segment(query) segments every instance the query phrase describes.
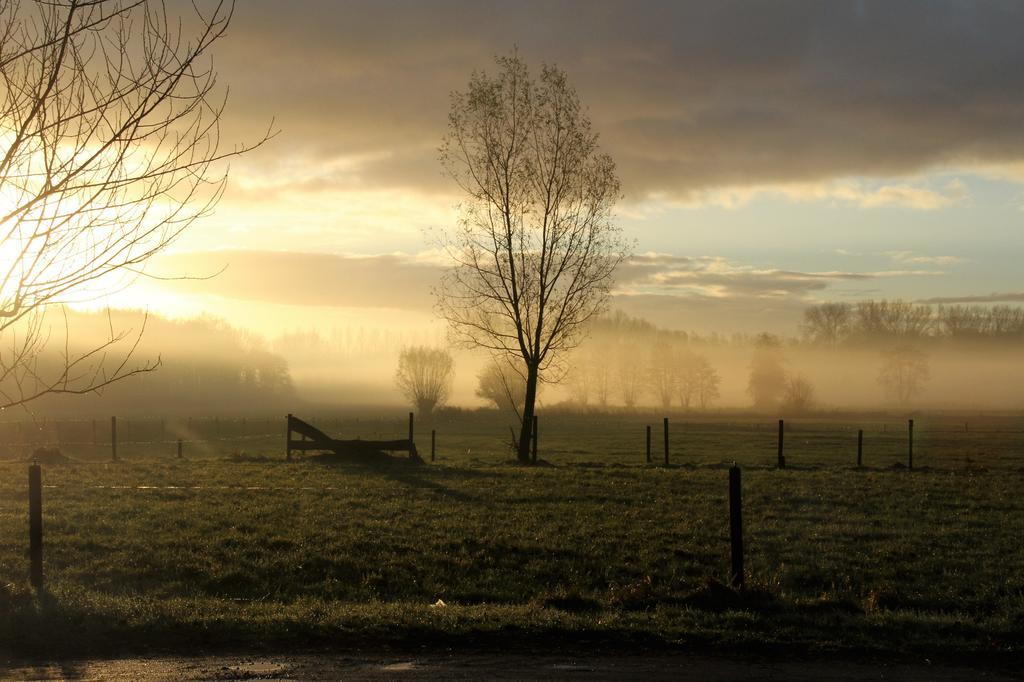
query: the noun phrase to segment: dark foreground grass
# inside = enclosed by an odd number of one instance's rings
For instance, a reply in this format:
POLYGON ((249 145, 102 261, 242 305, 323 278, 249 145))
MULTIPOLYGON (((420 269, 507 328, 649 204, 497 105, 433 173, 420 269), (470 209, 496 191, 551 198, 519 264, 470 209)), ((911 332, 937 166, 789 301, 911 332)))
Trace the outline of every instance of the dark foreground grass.
POLYGON ((744 470, 748 589, 737 595, 712 581, 725 579, 728 565, 727 471, 715 463, 668 468, 577 463, 527 469, 468 457, 456 464, 370 468, 315 459, 286 462, 275 454, 196 461, 89 463, 44 467, 47 592, 37 596, 27 588, 26 472, 24 463, 0 464, 0 638, 17 654, 58 654, 271 646, 482 648, 518 646, 541 651, 570 646, 609 649, 702 647, 967 657, 1002 663, 1018 661, 1024 640, 1024 474, 1019 468, 928 468, 910 473, 886 467, 858 470, 838 465, 780 471, 750 463, 744 470))

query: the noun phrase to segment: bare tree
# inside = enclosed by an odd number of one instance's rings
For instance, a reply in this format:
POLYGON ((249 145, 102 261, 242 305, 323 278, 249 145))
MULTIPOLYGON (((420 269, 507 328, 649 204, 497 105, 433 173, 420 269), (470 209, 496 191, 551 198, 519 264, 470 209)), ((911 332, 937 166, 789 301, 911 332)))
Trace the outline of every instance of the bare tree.
POLYGON ((846 338, 850 331, 850 325, 853 314, 853 307, 847 303, 825 303, 807 308, 804 312, 804 322, 802 326, 804 334, 811 342, 833 348, 846 338))
POLYGON ((596 134, 563 70, 544 65, 537 80, 532 79, 524 62, 515 54, 497 59, 498 74, 474 73, 467 92, 453 94, 448 129, 441 148, 441 164, 466 195, 459 225, 440 239, 454 263, 439 288, 439 307, 461 341, 515 359, 524 369, 526 388, 517 456, 521 462, 528 462, 537 386, 564 352, 578 344, 582 326, 605 308, 614 270, 626 254, 619 230, 612 221, 612 210, 621 190, 612 159, 599 151, 596 134))
POLYGON ((587 406, 591 397, 591 372, 587 363, 588 359, 585 353, 578 352, 573 354, 566 376, 566 384, 572 402, 580 406, 587 406))
POLYGON ((804 374, 795 374, 786 377, 782 400, 782 407, 788 412, 794 414, 801 414, 806 412, 814 406, 815 394, 814 386, 804 374))
POLYGON ((676 388, 680 401, 680 406, 687 410, 691 408, 697 396, 698 386, 699 356, 687 347, 676 355, 676 388))
POLYGON ((785 388, 786 377, 781 342, 774 334, 762 333, 756 339, 751 364, 747 390, 753 401, 755 409, 764 410, 775 408, 785 388))
POLYGON ((922 389, 930 377, 930 369, 927 355, 920 349, 910 345, 900 345, 887 352, 883 356, 883 363, 879 369, 878 381, 889 394, 895 398, 899 405, 907 406, 922 389))
POLYGON ((1005 305, 997 305, 991 307, 988 312, 987 332, 990 337, 1006 339, 1013 338, 1019 339, 1024 338, 1024 309, 1005 305))
POLYGON ((499 357, 491 360, 478 375, 478 386, 475 395, 492 403, 498 410, 510 412, 520 418, 525 395, 525 380, 515 367, 511 366, 506 357, 499 357))
POLYGON ((622 339, 616 346, 614 358, 616 383, 624 405, 631 409, 636 406, 643 388, 644 380, 644 367, 634 342, 629 339, 622 339))
POLYGON ((973 340, 981 337, 984 332, 984 327, 987 321, 987 311, 981 307, 958 305, 945 306, 939 305, 936 316, 938 329, 943 336, 956 340, 973 340))
POLYGON ((900 300, 868 300, 857 303, 851 325, 851 335, 866 343, 886 343, 890 342, 911 343, 928 336, 934 328, 935 319, 933 307, 926 305, 922 305, 900 300))
POLYGON ((399 362, 395 377, 396 383, 403 394, 415 407, 418 413, 428 419, 435 409, 444 405, 450 394, 454 372, 454 362, 449 352, 443 349, 418 346, 403 349, 399 356, 399 362))
POLYGON ((605 347, 600 349, 600 353, 597 349, 591 349, 588 366, 589 376, 588 382, 592 389, 596 404, 602 409, 607 409, 609 405, 612 382, 612 370, 605 353, 610 352, 610 348, 605 347))
POLYGON ((704 356, 698 356, 697 366, 694 379, 696 400, 701 410, 706 410, 716 400, 720 397, 719 387, 721 379, 717 371, 704 356))
POLYGON ((84 350, 75 350, 65 324, 63 366, 43 374, 34 361, 52 339, 44 321, 46 311, 76 298, 94 297, 139 275, 147 261, 213 208, 225 187, 226 171, 217 163, 247 148, 220 149, 219 124, 225 101, 218 89, 210 51, 224 34, 233 14, 232 2, 190 3, 188 17, 179 17, 158 0, 27 0, 0 3, 0 282, 0 408, 23 404, 51 393, 90 393, 128 376, 154 368, 154 362, 136 366, 131 360, 141 332, 111 330, 105 342, 84 350))
POLYGON ((664 410, 670 408, 677 388, 677 352, 673 345, 666 339, 659 339, 651 348, 648 372, 648 384, 664 410))

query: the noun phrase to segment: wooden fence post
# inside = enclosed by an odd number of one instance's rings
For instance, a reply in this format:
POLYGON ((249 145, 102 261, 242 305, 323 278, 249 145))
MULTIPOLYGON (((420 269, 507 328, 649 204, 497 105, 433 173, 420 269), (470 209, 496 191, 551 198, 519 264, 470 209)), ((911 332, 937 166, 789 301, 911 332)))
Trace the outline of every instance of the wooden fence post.
POLYGON ((857 455, 857 466, 859 469, 862 465, 863 439, 863 429, 858 429, 857 455))
POLYGON ((532 425, 532 464, 537 464, 538 438, 538 415, 534 414, 532 425))
POLYGON ((652 462, 651 441, 651 426, 647 424, 646 429, 646 463, 650 464, 652 462))
POLYGON ((177 438, 177 458, 182 460, 183 456, 183 443, 181 438, 177 438))
POLYGON ((411 445, 414 439, 414 413, 409 411, 408 424, 408 439, 411 445))
POLYGON ((290 442, 292 414, 290 412, 286 418, 286 459, 290 461, 292 457, 291 454, 290 442))
POLYGON ((431 462, 435 462, 436 442, 436 430, 432 428, 431 433, 431 462))
POLYGON ((745 574, 744 567, 744 555, 742 525, 741 471, 735 463, 729 470, 729 499, 730 521, 731 565, 730 583, 733 588, 742 589, 744 585, 745 574))
POLYGON ((913 438, 914 420, 909 418, 908 423, 908 470, 913 470, 913 438))
POLYGON ((111 441, 112 461, 118 461, 117 444, 117 423, 116 416, 111 416, 111 441))
POLYGON ((669 420, 667 416, 663 420, 664 442, 664 466, 669 466, 669 420))
POLYGON ((42 505, 41 468, 39 464, 34 463, 29 466, 29 518, 30 552, 30 582, 37 590, 43 588, 42 505))
POLYGON ((786 466, 784 452, 784 419, 778 419, 778 432, 777 455, 777 467, 783 470, 786 466))

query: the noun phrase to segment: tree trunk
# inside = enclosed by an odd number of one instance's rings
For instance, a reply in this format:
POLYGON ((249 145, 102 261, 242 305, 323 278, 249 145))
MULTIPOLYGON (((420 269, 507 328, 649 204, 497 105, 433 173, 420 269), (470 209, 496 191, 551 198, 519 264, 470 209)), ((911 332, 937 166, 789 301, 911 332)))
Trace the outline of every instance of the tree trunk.
POLYGON ((535 412, 535 402, 538 378, 538 366, 528 365, 526 388, 522 414, 522 421, 517 453, 517 458, 520 463, 527 464, 531 463, 530 450, 532 435, 533 419, 535 412))

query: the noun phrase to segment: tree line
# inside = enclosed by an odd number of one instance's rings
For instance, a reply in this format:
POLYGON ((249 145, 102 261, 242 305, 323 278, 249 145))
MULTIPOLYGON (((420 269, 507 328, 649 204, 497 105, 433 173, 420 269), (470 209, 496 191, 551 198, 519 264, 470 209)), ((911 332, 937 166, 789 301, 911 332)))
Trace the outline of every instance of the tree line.
POLYGON ((801 330, 803 338, 807 342, 827 347, 850 346, 876 346, 880 344, 925 342, 946 339, 959 342, 974 342, 995 341, 1024 342, 1024 308, 1007 305, 936 305, 916 303, 898 300, 868 300, 851 303, 833 302, 812 306, 805 310, 801 330))
MULTIPOLYGON (((917 304, 900 300, 869 300, 852 303, 828 303, 807 307, 798 335, 786 337, 766 332, 755 335, 714 333, 706 335, 662 329, 645 320, 617 312, 589 320, 583 341, 546 374, 537 391, 556 383, 567 404, 578 408, 634 408, 645 405, 701 411, 715 407, 721 398, 722 377, 711 358, 722 355, 714 347, 749 350, 745 391, 754 410, 798 414, 814 409, 819 403, 814 379, 805 372, 789 368, 788 355, 804 349, 841 350, 861 349, 878 356, 871 371, 879 390, 879 401, 908 407, 921 395, 931 378, 931 347, 946 342, 971 343, 1024 341, 1024 309, 1005 305, 979 306, 917 304)), ((398 383, 412 405, 427 413, 444 403, 450 393, 455 368, 449 353, 440 347, 410 347, 401 353, 398 383)), ((515 416, 521 423, 526 394, 526 378, 518 364, 497 353, 477 376, 476 395, 493 407, 515 416)))

